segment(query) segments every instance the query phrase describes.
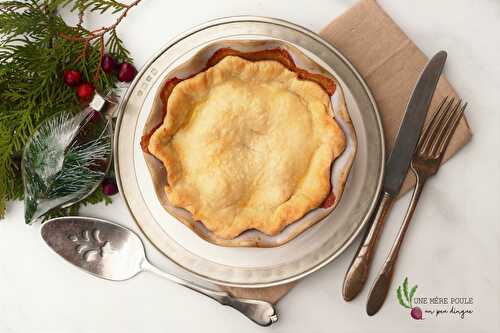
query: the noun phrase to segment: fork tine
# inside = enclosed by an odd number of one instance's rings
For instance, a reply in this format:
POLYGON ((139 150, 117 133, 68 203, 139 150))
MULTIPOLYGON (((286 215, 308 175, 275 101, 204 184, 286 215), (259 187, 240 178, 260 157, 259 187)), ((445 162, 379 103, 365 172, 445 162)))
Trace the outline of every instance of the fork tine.
POLYGON ((417 147, 418 152, 421 149, 429 134, 431 125, 435 120, 435 119, 446 102, 449 96, 445 96, 441 102, 438 107, 438 110, 432 115, 431 119, 424 130, 420 137, 417 147))
POLYGON ((438 124, 439 125, 446 114, 448 109, 449 109, 451 104, 454 102, 454 98, 451 98, 448 102, 448 97, 446 97, 440 105, 437 112, 433 116, 426 129, 422 138, 422 143, 419 149, 419 154, 424 154, 428 152, 436 134, 439 128, 438 124))
POLYGON ((446 134, 444 138, 439 146, 438 152, 438 159, 442 159, 452 137, 457 127, 468 104, 469 103, 465 103, 462 107, 459 108, 450 122, 450 127, 449 125, 446 134))
POLYGON ((452 121, 456 115, 460 110, 462 101, 459 99, 457 104, 452 105, 451 109, 446 112, 446 115, 443 120, 439 125, 439 130, 437 131, 437 135, 434 139, 431 145, 430 156, 436 156, 439 147, 443 141, 445 136, 452 121))

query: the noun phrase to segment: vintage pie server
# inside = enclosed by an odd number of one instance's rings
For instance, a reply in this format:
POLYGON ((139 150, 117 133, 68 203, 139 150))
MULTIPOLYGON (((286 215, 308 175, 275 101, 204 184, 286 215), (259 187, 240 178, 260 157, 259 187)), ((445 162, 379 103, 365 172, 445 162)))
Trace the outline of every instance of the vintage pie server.
POLYGON ((94 218, 84 217, 61 217, 52 219, 44 223, 41 228, 41 234, 46 243, 58 254, 74 265, 98 277, 115 281, 128 280, 143 271, 149 271, 180 285, 212 298, 220 303, 234 308, 259 325, 267 327, 278 320, 277 312, 271 303, 259 300, 245 299, 233 297, 225 291, 211 290, 162 271, 150 263, 146 257, 143 244, 138 235, 129 229, 114 223, 94 218))
POLYGON ((392 205, 393 200, 398 194, 405 178, 417 144, 431 101, 448 54, 444 51, 440 51, 432 57, 422 72, 409 101, 391 154, 386 163, 385 173, 383 181, 382 193, 369 225, 355 256, 349 267, 344 280, 342 292, 344 300, 349 301, 359 294, 366 282, 374 251, 379 237, 383 229, 385 219, 392 205))

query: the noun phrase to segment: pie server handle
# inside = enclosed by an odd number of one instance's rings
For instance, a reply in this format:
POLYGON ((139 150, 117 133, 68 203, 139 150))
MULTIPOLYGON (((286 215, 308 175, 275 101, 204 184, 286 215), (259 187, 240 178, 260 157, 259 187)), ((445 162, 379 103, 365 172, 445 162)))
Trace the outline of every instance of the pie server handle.
POLYGON ((234 297, 225 291, 215 290, 210 289, 180 278, 165 272, 153 265, 149 261, 144 260, 141 265, 142 270, 151 272, 180 285, 188 288, 213 299, 223 305, 229 306, 235 309, 260 326, 269 326, 278 320, 278 314, 272 303, 260 300, 248 299, 234 297))

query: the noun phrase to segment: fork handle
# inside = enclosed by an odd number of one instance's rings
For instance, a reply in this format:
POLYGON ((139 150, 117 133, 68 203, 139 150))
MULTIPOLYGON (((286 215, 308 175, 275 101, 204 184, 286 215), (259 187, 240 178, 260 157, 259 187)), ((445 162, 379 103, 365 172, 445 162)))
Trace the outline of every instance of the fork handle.
POLYGON ((390 287, 397 258, 404 238, 413 215, 425 183, 425 178, 420 176, 414 171, 414 172, 417 177, 416 185, 412 195, 411 200, 402 224, 400 228, 395 241, 384 264, 371 289, 368 298, 367 306, 366 308, 367 314, 371 316, 377 313, 384 303, 390 287))
POLYGON ((376 210, 374 214, 373 222, 369 226, 348 270, 344 279, 342 292, 344 300, 349 301, 356 297, 365 285, 367 279, 370 266, 380 233, 382 232, 386 217, 392 205, 394 198, 389 194, 384 192, 379 202, 376 210))

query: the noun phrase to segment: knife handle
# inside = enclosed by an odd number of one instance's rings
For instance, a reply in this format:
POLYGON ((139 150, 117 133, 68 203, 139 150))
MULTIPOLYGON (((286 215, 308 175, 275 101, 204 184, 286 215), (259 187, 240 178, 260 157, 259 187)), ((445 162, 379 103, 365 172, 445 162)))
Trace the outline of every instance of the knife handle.
POLYGON ((426 180, 424 176, 419 176, 416 172, 417 182, 410 203, 403 222, 397 235, 396 239, 384 264, 370 291, 366 308, 367 314, 371 316, 377 313, 384 303, 388 293, 391 283, 397 258, 405 235, 407 231, 410 222, 412 218, 426 180))
POLYGON ((355 298, 363 288, 367 280, 372 258, 380 235, 383 229, 384 223, 388 213, 392 205, 394 198, 387 193, 384 192, 373 215, 374 217, 365 234, 353 260, 350 265, 346 273, 344 280, 342 292, 345 301, 349 301, 355 298))

